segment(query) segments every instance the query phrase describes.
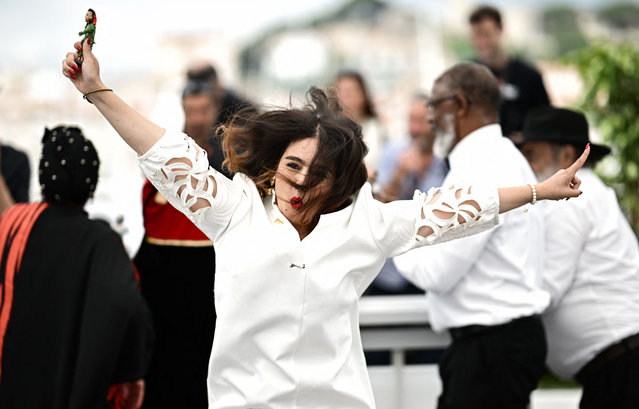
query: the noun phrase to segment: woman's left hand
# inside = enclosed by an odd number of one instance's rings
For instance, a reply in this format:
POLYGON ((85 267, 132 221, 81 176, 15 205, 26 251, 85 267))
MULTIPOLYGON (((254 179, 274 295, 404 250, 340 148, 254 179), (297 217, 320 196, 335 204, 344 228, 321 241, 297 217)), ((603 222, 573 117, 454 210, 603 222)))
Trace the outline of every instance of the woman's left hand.
POLYGON ((554 200, 566 199, 579 196, 583 193, 579 188, 581 181, 575 174, 585 163, 590 152, 589 143, 581 156, 568 168, 560 170, 552 176, 536 185, 537 195, 537 199, 541 200, 545 199, 554 200))
POLYGON ((101 80, 99 65, 98 61, 92 53, 90 45, 92 40, 89 37, 83 44, 77 42, 73 45, 77 52, 68 52, 62 63, 62 71, 63 75, 70 79, 77 89, 83 94, 97 89, 106 88, 101 80), (81 50, 83 54, 83 60, 81 69, 77 64, 78 54, 81 50))

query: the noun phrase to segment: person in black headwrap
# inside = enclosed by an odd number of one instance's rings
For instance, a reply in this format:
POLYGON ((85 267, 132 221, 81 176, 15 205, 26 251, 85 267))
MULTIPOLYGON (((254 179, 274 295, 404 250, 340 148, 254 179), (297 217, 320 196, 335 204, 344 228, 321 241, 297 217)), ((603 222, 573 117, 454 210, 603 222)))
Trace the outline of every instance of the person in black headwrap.
POLYGON ((59 126, 51 130, 46 129, 42 142, 42 155, 39 166, 39 179, 44 202, 57 203, 83 207, 88 199, 92 197, 98 182, 99 160, 98 155, 92 143, 84 137, 80 129, 76 127, 69 127, 59 126))
POLYGON ((89 219, 83 208, 97 186, 100 161, 94 146, 77 127, 59 126, 44 133, 39 173, 43 202, 12 205, 0 219, 0 405, 3 409, 16 408, 106 408, 139 408, 142 402, 144 387, 144 378, 153 338, 149 311, 138 291, 133 269, 119 236, 105 223, 89 219))

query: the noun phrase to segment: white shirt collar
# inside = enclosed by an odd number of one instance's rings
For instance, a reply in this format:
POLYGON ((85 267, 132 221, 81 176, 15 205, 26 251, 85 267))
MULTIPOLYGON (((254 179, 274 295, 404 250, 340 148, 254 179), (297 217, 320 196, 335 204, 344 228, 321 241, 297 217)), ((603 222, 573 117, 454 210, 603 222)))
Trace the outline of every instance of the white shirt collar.
POLYGON ((468 155, 473 155, 485 151, 482 146, 486 143, 486 138, 503 138, 502 131, 499 124, 495 123, 481 127, 470 133, 457 143, 451 151, 449 155, 449 163, 452 170, 454 168, 462 162, 466 161, 468 155))

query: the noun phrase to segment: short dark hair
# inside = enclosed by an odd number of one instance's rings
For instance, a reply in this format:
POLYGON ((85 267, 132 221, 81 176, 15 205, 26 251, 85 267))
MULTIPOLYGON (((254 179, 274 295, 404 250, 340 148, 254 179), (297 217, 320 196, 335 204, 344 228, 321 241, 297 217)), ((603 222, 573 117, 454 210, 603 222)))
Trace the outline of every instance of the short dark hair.
POLYGON ((302 108, 282 108, 261 112, 243 110, 237 113, 230 123, 222 127, 223 131, 223 149, 226 157, 225 164, 231 172, 241 172, 249 177, 256 185, 261 195, 265 195, 269 191, 271 179, 275 176, 280 159, 289 145, 293 142, 307 138, 317 138, 318 142, 317 152, 311 163, 307 178, 301 185, 287 179, 288 183, 303 192, 308 191, 326 179, 328 170, 332 180, 332 186, 327 195, 319 200, 310 201, 305 216, 304 224, 311 224, 316 222, 320 214, 337 210, 349 202, 349 198, 361 189, 367 179, 367 170, 363 160, 368 150, 363 140, 360 126, 343 114, 336 98, 315 87, 311 87, 307 92, 307 102, 302 108))
POLYGON ((445 85, 451 93, 458 93, 467 97, 470 103, 476 106, 487 115, 498 115, 501 102, 501 98, 499 85, 495 77, 488 68, 481 64, 470 62, 456 64, 446 71, 435 80, 435 83, 441 83, 445 85))
POLYGON ((187 70, 187 79, 190 81, 199 81, 201 82, 208 81, 212 83, 216 83, 218 79, 217 71, 214 66, 208 63, 200 66, 193 66, 187 70))
POLYGON ((494 21, 498 28, 502 28, 502 18, 500 12, 495 8, 491 6, 486 5, 482 5, 475 9, 471 14, 469 18, 469 22, 471 25, 479 23, 484 20, 490 20, 494 21))

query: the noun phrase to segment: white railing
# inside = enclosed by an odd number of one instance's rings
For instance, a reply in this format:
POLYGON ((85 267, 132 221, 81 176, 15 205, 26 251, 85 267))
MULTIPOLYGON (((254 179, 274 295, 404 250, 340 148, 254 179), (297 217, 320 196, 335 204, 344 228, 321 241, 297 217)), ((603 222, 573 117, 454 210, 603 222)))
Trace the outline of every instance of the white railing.
MULTIPOLYGON (((439 349, 448 345, 450 341, 449 335, 435 333, 429 325, 426 297, 422 295, 399 295, 395 296, 363 296, 360 301, 360 327, 364 349, 368 351, 383 350, 391 350, 391 367, 370 367, 369 371, 375 392, 378 409, 410 409, 414 408, 427 409, 436 407, 436 400, 441 388, 435 365, 404 365, 404 354, 406 350, 417 349, 439 349)), ((531 398, 531 409, 577 409, 582 390, 574 389, 550 389, 534 391, 531 398)))
POLYGON ((397 295, 393 296, 366 296, 361 298, 359 307, 360 311, 360 328, 364 350, 370 351, 381 350, 391 350, 391 364, 394 381, 394 407, 400 409, 404 408, 404 393, 399 392, 405 390, 404 383, 405 366, 404 354, 406 350, 417 349, 439 349, 448 345, 451 340, 446 333, 435 333, 429 325, 428 318, 426 297, 422 295, 397 295))

